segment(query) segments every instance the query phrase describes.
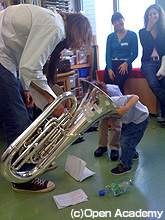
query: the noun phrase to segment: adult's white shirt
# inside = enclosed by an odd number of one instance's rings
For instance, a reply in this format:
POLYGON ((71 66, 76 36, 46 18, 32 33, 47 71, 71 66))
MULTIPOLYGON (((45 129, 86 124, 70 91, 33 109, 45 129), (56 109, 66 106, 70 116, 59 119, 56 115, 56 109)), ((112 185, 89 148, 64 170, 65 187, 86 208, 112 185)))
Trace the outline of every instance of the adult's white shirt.
POLYGON ((34 102, 41 110, 48 104, 48 100, 31 86, 30 87, 30 83, 33 82, 39 87, 45 90, 55 98, 57 97, 48 85, 46 77, 43 74, 43 67, 47 60, 49 56, 53 51, 59 42, 61 42, 65 37, 65 33, 64 22, 61 16, 56 12, 37 6, 25 4, 19 4, 21 5, 10 6, 4 10, 0 12, 0 63, 17 77, 16 70, 18 67, 21 76, 22 76, 24 81, 32 96, 34 102))

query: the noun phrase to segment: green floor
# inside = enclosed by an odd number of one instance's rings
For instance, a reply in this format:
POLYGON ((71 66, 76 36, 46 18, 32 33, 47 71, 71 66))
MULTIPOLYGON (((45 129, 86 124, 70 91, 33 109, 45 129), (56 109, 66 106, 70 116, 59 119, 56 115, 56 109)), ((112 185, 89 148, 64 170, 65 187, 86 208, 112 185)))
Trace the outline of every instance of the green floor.
MULTIPOLYGON (((134 162, 132 172, 123 176, 114 176, 110 174, 110 169, 114 168, 117 162, 112 162, 106 153, 102 158, 94 158, 93 153, 97 146, 98 139, 98 135, 97 131, 84 134, 85 141, 81 143, 73 145, 68 149, 57 159, 58 167, 56 170, 44 173, 41 177, 55 182, 56 186, 55 190, 51 192, 43 194, 38 194, 16 193, 11 189, 11 184, 0 175, 0 220, 58 220, 62 219, 67 220, 72 220, 71 211, 79 211, 74 213, 76 214, 75 219, 80 219, 79 212, 83 211, 87 215, 81 219, 124 219, 124 220, 135 219, 139 220, 144 219, 154 220, 159 218, 153 215, 158 211, 165 211, 165 129, 161 128, 156 122, 156 118, 151 117, 149 125, 141 142, 137 148, 140 155, 140 160, 134 162), (65 162, 68 154, 72 154, 79 157, 87 162, 87 167, 96 173, 95 175, 81 182, 76 181, 64 171, 65 162), (101 189, 107 184, 116 180, 121 180, 124 176, 129 176, 132 180, 134 184, 134 188, 132 192, 114 198, 106 197, 99 197, 98 192, 101 189), (81 188, 88 196, 88 202, 82 203, 59 210, 57 208, 53 200, 53 195, 55 195, 69 192, 81 188), (114 217, 117 210, 122 211, 134 211, 137 215, 137 217, 114 217), (150 217, 138 217, 141 210, 144 211, 156 211, 151 213, 150 212, 150 217), (104 217, 105 212, 104 213, 99 211, 110 211, 111 213, 111 217, 104 217), (98 215, 101 217, 94 217, 98 215)), ((5 150, 6 145, 1 127, 0 134, 0 155, 5 150)), ((158 219, 165 220, 165 212, 162 217, 158 219)))

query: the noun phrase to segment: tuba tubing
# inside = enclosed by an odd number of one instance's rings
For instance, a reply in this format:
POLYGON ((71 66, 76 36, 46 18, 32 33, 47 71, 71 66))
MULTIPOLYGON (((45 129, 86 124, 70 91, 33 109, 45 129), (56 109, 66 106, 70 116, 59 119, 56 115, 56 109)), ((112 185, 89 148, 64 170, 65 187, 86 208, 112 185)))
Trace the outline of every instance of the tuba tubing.
POLYGON ((4 177, 11 182, 18 183, 22 183, 30 181, 39 175, 43 173, 52 162, 54 160, 60 156, 76 139, 85 132, 88 128, 99 120, 105 117, 110 115, 117 118, 116 108, 109 96, 105 93, 99 88, 93 84, 85 80, 81 80, 83 91, 83 98, 80 104, 77 109, 77 98, 70 92, 66 92, 56 98, 43 112, 15 141, 11 144, 3 154, 1 158, 1 171, 4 177), (71 104, 69 109, 65 112, 58 118, 53 117, 49 118, 51 114, 58 105, 69 98, 71 104))
MULTIPOLYGON (((5 178, 11 182, 17 183, 21 183, 26 182, 31 180, 42 173, 43 173, 41 169, 39 170, 38 168, 37 172, 27 171, 20 171, 20 172, 12 170, 12 161, 14 157, 14 156, 29 138, 30 137, 35 133, 38 128, 45 120, 55 109, 59 104, 66 100, 71 100, 71 106, 69 114, 72 116, 77 107, 77 100, 74 95, 70 92, 66 92, 56 98, 41 114, 21 135, 17 137, 13 143, 8 147, 1 157, 1 172, 5 178)), ((64 114, 59 118, 64 117, 65 114, 64 114)), ((29 150, 30 146, 26 149, 29 150)))

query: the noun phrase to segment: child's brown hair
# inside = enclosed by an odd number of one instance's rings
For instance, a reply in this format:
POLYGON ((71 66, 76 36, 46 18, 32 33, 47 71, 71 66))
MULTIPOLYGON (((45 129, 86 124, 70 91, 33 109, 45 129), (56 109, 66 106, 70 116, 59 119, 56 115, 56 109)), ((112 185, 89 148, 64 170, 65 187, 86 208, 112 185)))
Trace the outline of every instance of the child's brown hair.
POLYGON ((99 88, 105 92, 107 94, 108 94, 108 90, 106 84, 104 82, 100 82, 96 81, 94 84, 99 88))

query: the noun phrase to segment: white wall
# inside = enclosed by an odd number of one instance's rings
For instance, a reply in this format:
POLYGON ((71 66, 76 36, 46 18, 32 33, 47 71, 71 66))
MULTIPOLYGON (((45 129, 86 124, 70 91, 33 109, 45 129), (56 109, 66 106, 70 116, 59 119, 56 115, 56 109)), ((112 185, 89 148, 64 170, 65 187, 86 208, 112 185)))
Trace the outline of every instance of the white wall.
POLYGON ((99 47, 99 59, 100 69, 104 69, 106 64, 105 61, 105 56, 106 46, 107 36, 113 31, 111 23, 111 17, 113 13, 113 1, 111 0, 95 0, 95 4, 96 22, 96 27, 97 43, 99 47))
POLYGON ((133 67, 140 67, 141 65, 142 49, 139 38, 139 30, 143 28, 144 26, 144 14, 146 10, 150 5, 155 3, 155 0, 146 0, 148 1, 141 0, 135 1, 137 0, 119 0, 119 10, 122 14, 125 19, 125 28, 133 31, 137 34, 138 38, 138 44, 139 50, 138 57, 133 63, 133 67))
POLYGON ((83 11, 85 12, 85 16, 87 16, 90 22, 92 27, 92 31, 93 35, 96 35, 96 27, 95 12, 95 0, 83 0, 83 11))
MULTIPOLYGON (((105 67, 105 61, 106 43, 107 37, 110 33, 114 31, 111 22, 111 17, 113 13, 113 0, 82 0, 83 2, 83 10, 85 11, 85 15, 87 16, 91 23, 93 31, 93 35, 97 35, 97 43, 99 47, 99 57, 100 69, 104 69, 105 67)), ((123 15, 125 19, 125 28, 134 31, 137 35, 139 39, 138 33, 141 28, 143 28, 144 24, 144 13, 148 6, 155 3, 155 0, 119 0, 119 10, 123 15)), ((133 63, 133 67, 140 67, 141 65, 142 48, 139 40, 139 52, 138 57, 133 63)), ((165 0, 156 0, 157 2, 165 5, 165 0)))
MULTIPOLYGON (((110 33, 114 31, 111 22, 111 17, 113 13, 113 1, 111 0, 95 0, 96 20, 96 29, 97 37, 99 48, 99 53, 100 69, 104 69, 105 67, 105 61, 106 43, 107 37, 110 33)), ((146 0, 148 1, 140 0, 119 0, 119 10, 123 15, 125 19, 125 28, 133 31, 136 32, 137 36, 140 29, 143 28, 144 24, 144 13, 148 6, 155 3, 155 0, 146 0)), ((141 65, 142 48, 141 47, 140 40, 139 42, 139 52, 138 57, 133 63, 133 67, 140 67, 141 65)))

